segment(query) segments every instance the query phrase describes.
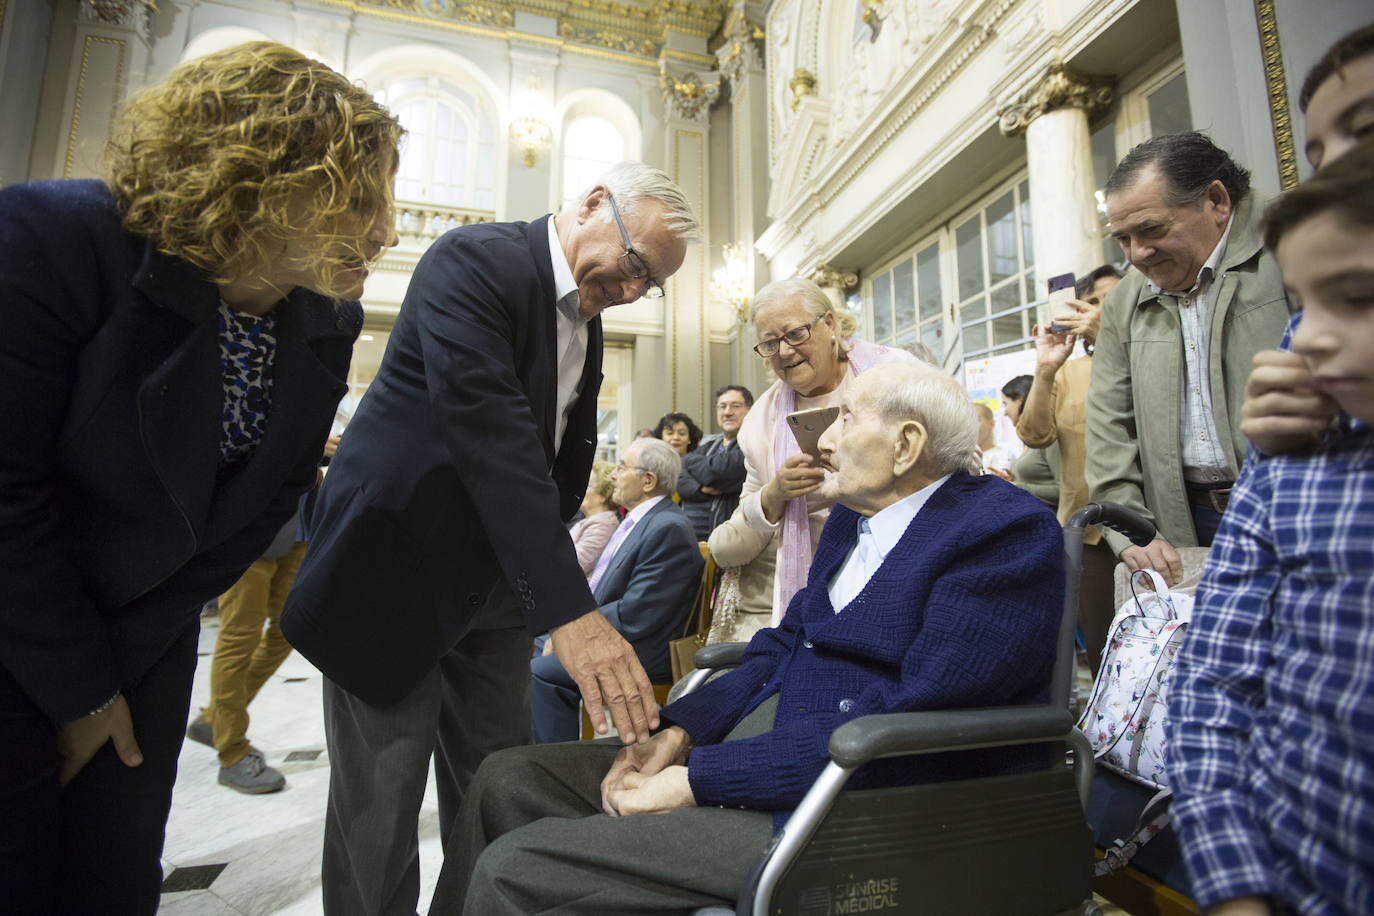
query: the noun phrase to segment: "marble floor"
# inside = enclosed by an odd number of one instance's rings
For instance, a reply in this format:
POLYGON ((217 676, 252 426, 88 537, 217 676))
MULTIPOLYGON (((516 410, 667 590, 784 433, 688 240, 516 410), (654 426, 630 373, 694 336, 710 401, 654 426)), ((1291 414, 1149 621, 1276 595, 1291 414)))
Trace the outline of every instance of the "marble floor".
MULTIPOLYGON (((250 738, 269 763, 287 777, 285 790, 267 795, 246 795, 218 785, 218 759, 213 749, 188 740, 183 746, 163 856, 164 888, 159 912, 168 916, 262 916, 269 914, 316 916, 321 913, 319 872, 329 773, 321 710, 322 676, 307 660, 293 652, 251 705, 250 738)), ((432 774, 420 819, 421 887, 420 912, 425 914, 441 862, 437 805, 432 774)), ((202 618, 198 665, 193 689, 192 710, 199 710, 208 700, 209 663, 217 633, 215 617, 202 618)))
MULTIPOLYGON (((188 740, 183 746, 164 851, 164 888, 159 912, 165 916, 318 916, 321 912, 319 871, 329 772, 321 712, 321 675, 309 662, 294 652, 265 686, 251 707, 250 739, 288 780, 284 791, 251 797, 218 785, 218 759, 213 749, 188 740)), ((421 866, 420 914, 425 914, 441 862, 437 806, 432 772, 419 823, 421 866)), ((199 710, 208 700, 209 661, 217 634, 217 620, 211 615, 202 619, 198 665, 193 689, 192 710, 199 710)), ((1100 901, 1107 916, 1127 912, 1100 901)))

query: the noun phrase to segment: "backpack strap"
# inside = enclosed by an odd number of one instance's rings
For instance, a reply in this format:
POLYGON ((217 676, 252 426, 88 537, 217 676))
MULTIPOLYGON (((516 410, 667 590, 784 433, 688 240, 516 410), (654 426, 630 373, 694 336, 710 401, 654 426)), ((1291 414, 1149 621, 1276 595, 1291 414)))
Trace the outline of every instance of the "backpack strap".
POLYGON ((1118 838, 1104 852, 1104 858, 1094 865, 1094 877, 1109 875, 1127 866, 1138 850, 1167 826, 1171 821, 1170 803, 1172 799, 1172 790, 1165 788, 1154 795, 1145 805, 1140 816, 1132 830, 1124 839, 1118 838))

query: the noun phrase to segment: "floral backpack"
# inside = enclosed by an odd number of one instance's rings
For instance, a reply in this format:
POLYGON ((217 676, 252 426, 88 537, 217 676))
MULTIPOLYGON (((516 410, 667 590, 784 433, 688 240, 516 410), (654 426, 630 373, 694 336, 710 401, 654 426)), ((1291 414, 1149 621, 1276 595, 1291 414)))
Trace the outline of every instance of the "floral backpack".
POLYGON ((1078 727, 1092 744, 1096 761, 1131 780, 1156 789, 1167 788, 1165 727, 1167 723, 1169 675, 1190 621, 1193 597, 1170 590, 1164 580, 1155 570, 1139 570, 1130 577, 1132 596, 1119 610, 1112 621, 1098 676, 1078 727), (1145 590, 1141 582, 1147 576, 1155 591, 1145 590))

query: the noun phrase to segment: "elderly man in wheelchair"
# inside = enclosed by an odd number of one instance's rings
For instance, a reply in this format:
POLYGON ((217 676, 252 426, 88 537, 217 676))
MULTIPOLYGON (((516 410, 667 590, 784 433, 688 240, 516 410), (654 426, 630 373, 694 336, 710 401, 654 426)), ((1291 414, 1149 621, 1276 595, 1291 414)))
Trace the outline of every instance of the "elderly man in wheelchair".
MULTIPOLYGON (((1061 531, 1054 515, 1033 497, 993 476, 973 476, 978 421, 964 389, 946 375, 929 367, 899 364, 874 367, 849 384, 840 416, 821 438, 825 482, 837 502, 816 549, 807 586, 796 595, 779 627, 758 632, 737 667, 662 709, 660 730, 645 743, 582 742, 510 749, 488 757, 474 778, 446 844, 446 859, 430 912, 474 914, 680 912, 734 902, 747 876, 829 760, 827 745, 833 730, 850 720, 870 714, 1045 704, 1065 593, 1061 531)), ((846 788, 906 786, 1045 767, 1045 750, 1023 744, 876 760, 859 768, 846 788)), ((895 879, 889 887, 860 888, 890 899, 899 888, 895 879)))

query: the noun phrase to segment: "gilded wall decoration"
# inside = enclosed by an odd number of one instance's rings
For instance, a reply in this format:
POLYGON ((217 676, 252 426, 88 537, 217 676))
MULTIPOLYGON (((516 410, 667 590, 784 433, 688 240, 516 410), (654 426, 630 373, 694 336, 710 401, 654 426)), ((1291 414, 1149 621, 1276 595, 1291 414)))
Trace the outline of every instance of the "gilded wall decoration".
POLYGON ((1297 159, 1285 75, 1273 0, 1255 0, 1256 18, 1260 36, 1266 83, 1281 188, 1287 191, 1298 184, 1297 159))
POLYGON ((816 94, 817 81, 814 75, 808 70, 804 68, 797 68, 788 83, 791 94, 790 108, 795 111, 803 97, 816 94))
POLYGON ((720 95, 719 72, 706 76, 694 74, 675 76, 669 72, 666 62, 660 60, 660 85, 664 101, 671 116, 681 119, 702 122, 706 121, 711 107, 720 95))
POLYGON ((705 37, 716 33, 724 16, 721 0, 486 0, 480 4, 458 0, 341 0, 341 5, 349 5, 356 11, 383 10, 405 17, 412 16, 431 21, 476 25, 504 31, 513 29, 517 10, 557 20, 556 33, 564 43, 629 55, 650 64, 662 53, 666 34, 672 32, 705 37))
POLYGON ((1024 132, 1031 122, 1044 113, 1065 108, 1079 108, 1086 111, 1090 120, 1106 110, 1113 100, 1114 78, 1083 74, 1072 70, 1060 62, 1050 66, 1040 81, 1020 97, 1018 101, 1005 104, 998 111, 999 127, 1005 136, 1016 136, 1024 132))

